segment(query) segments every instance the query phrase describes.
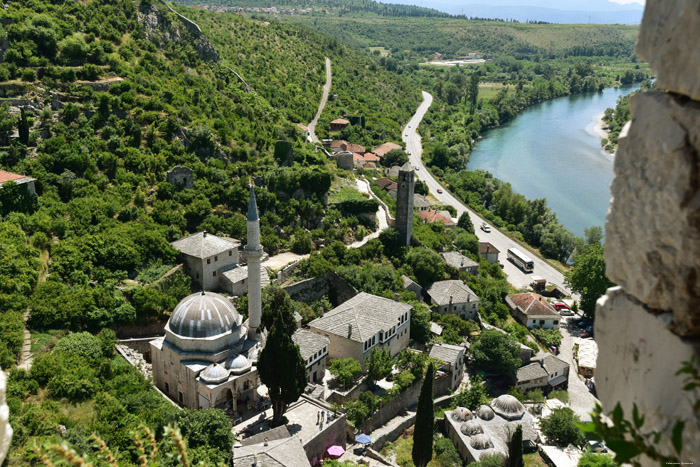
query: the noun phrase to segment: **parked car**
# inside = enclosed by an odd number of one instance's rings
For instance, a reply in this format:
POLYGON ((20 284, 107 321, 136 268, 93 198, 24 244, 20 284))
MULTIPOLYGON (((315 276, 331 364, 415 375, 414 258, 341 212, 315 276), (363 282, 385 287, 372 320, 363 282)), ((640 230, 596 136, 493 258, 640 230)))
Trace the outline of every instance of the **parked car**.
POLYGON ((439 188, 438 190, 437 188, 437 193, 440 194, 444 193, 443 192, 443 190, 439 188))
POLYGON ((489 233, 491 230, 490 226, 486 223, 482 223, 480 227, 484 232, 489 233))
POLYGON ((556 311, 561 311, 564 309, 570 309, 569 305, 563 302, 555 302, 553 305, 556 311))
POLYGON ((587 338, 591 337, 588 333, 584 332, 580 333, 578 337, 583 338, 587 338))
POLYGON ((565 308, 559 311, 562 316, 574 316, 575 314, 572 310, 568 308, 565 308))

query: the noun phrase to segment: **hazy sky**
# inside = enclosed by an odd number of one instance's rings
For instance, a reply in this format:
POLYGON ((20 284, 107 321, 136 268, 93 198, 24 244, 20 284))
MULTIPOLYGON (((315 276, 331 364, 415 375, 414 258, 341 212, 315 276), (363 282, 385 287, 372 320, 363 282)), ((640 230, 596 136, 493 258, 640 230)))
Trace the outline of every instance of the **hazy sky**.
POLYGON ((645 4, 645 0, 609 0, 617 3, 622 4, 637 3, 643 5, 645 4))

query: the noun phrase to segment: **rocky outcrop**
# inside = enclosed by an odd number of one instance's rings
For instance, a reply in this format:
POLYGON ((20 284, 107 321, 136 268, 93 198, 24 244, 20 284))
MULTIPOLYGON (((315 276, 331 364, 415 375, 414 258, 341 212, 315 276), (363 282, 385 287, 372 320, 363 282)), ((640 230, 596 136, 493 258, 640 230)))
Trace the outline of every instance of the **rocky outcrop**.
MULTIPOLYGON (((657 78, 656 85, 665 92, 647 92, 630 97, 632 121, 622 132, 615 162, 615 178, 611 188, 613 199, 606 222, 605 256, 608 276, 620 286, 610 289, 598 302, 595 325, 599 354, 595 378, 604 411, 609 414, 619 402, 627 419, 631 421, 634 404, 644 418, 643 433, 661 433, 659 439, 649 441, 660 455, 677 458, 681 463, 691 462, 700 450, 700 414, 692 407, 700 398, 699 388, 684 389, 684 377, 676 374, 693 356, 700 357, 700 80, 700 56, 697 45, 700 41, 700 5, 694 0, 647 0, 637 50, 639 56, 648 61, 657 78), (679 422, 684 422, 681 453, 675 451, 671 434, 679 422)), ((658 461, 643 456, 632 459, 644 466, 659 465, 658 461)))

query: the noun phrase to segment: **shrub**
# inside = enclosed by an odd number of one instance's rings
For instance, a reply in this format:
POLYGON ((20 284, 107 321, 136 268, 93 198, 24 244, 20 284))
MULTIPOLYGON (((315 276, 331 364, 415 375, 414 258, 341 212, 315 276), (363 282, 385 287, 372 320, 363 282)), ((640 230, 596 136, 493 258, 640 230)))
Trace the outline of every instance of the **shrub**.
POLYGON ((573 444, 578 446, 583 444, 584 437, 577 425, 581 422, 578 416, 568 407, 554 409, 549 416, 541 420, 541 429, 543 434, 547 437, 548 441, 557 445, 563 447, 573 444))
POLYGON ((551 392, 550 391, 549 398, 552 399, 557 399, 565 403, 569 403, 569 395, 567 391, 563 390, 555 390, 551 392))
POLYGON ((362 372, 362 368, 359 362, 352 358, 348 358, 344 359, 336 359, 331 362, 329 370, 330 372, 342 386, 347 386, 353 382, 362 372))
POLYGON ((532 329, 531 331, 535 338, 547 347, 554 346, 560 347, 562 338, 561 331, 558 329, 532 329))
POLYGON ((98 360, 103 354, 102 343, 99 338, 87 332, 80 332, 71 334, 58 340, 54 348, 54 352, 59 353, 65 353, 79 356, 88 360, 98 360))

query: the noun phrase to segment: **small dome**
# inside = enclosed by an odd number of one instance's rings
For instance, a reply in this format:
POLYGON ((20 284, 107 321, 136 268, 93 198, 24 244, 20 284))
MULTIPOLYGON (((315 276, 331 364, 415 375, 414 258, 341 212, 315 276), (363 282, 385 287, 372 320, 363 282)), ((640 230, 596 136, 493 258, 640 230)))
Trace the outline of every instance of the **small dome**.
POLYGON ((217 363, 214 363, 205 368, 200 375, 202 380, 207 383, 220 383, 227 380, 229 376, 229 372, 222 366, 217 363))
POLYGON ((460 429, 462 433, 468 436, 471 436, 484 433, 483 428, 475 419, 466 422, 461 425, 460 429))
POLYGON ((501 416, 509 419, 522 417, 525 411, 525 408, 519 400, 513 396, 508 394, 505 394, 498 397, 492 401, 491 406, 496 413, 501 416))
POLYGON ((484 420, 491 420, 494 418, 495 414, 492 408, 487 405, 481 405, 478 409, 476 413, 478 417, 484 420))
POLYGON ((241 318, 230 301, 226 298, 218 294, 210 292, 203 292, 190 295, 182 300, 175 308, 167 325, 171 331, 179 336, 191 338, 202 338, 218 336, 234 329, 240 324, 241 318))
POLYGON ((457 421, 461 421, 465 422, 470 420, 474 417, 473 416, 472 412, 468 409, 463 407, 458 407, 453 411, 452 415, 453 419, 457 421))
POLYGON ((475 449, 479 450, 483 450, 493 448, 493 444, 490 438, 485 434, 477 434, 471 438, 470 445, 475 449))
POLYGON ((234 373, 237 374, 243 373, 251 368, 251 364, 247 358, 244 355, 240 354, 232 358, 226 363, 226 367, 234 373))

